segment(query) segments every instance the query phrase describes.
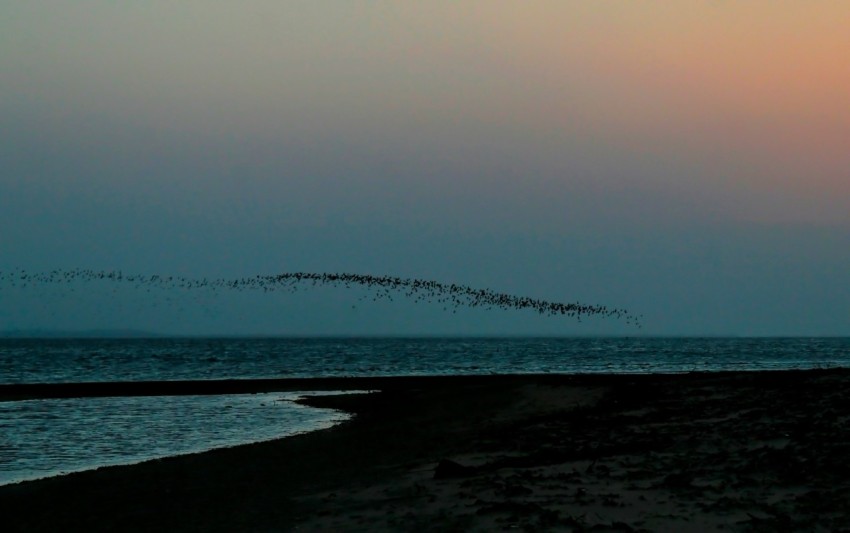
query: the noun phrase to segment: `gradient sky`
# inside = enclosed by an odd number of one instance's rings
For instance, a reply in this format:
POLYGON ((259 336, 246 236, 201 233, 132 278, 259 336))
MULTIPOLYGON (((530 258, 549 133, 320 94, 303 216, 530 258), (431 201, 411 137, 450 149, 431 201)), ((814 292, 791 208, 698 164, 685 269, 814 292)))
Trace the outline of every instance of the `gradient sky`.
MULTIPOLYGON (((625 307, 644 316, 644 334, 850 335, 850 5, 846 2, 746 2, 472 1, 384 2, 372 1, 0 2, 0 271, 80 267, 146 273, 239 277, 290 271, 340 271, 431 278, 541 298, 625 307)), ((165 295, 95 286, 69 293, 53 288, 0 289, 0 329, 129 327, 179 333, 388 334, 629 334, 637 331, 613 321, 572 322, 519 312, 464 311, 452 316, 436 306, 379 303, 351 306, 358 295, 328 289, 291 295, 165 295)))

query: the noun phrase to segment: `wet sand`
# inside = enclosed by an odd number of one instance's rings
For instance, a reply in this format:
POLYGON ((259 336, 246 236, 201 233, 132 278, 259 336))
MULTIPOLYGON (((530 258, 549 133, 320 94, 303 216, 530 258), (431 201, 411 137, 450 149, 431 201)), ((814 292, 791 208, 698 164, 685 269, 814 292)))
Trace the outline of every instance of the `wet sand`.
MULTIPOLYGON (((308 383, 278 380, 170 384, 168 393, 208 393, 312 389, 380 389, 379 394, 313 397, 305 403, 354 411, 356 418, 332 429, 274 441, 0 487, 0 527, 5 531, 109 530, 263 530, 336 531, 369 530, 488 531, 505 529, 571 531, 836 531, 850 529, 850 370, 626 376, 512 376, 312 380, 308 383)), ((80 394, 163 393, 162 385, 128 387, 112 386, 29 389, 0 387, 0 398, 80 394)))

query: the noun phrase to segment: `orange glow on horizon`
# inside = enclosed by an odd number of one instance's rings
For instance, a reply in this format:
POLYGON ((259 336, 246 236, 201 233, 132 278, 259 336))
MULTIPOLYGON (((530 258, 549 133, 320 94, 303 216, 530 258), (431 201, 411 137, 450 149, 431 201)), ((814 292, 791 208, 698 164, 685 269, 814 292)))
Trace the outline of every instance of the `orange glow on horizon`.
POLYGON ((534 5, 536 9, 510 4, 497 4, 501 9, 480 9, 482 30, 501 53, 493 53, 491 61, 508 62, 517 80, 533 78, 547 86, 546 97, 531 120, 571 122, 580 116, 591 132, 638 149, 653 151, 684 150, 705 158, 719 153, 750 168, 762 170, 739 178, 759 187, 776 186, 796 190, 818 188, 828 194, 850 194, 850 183, 845 169, 850 167, 850 105, 846 104, 850 89, 850 41, 846 34, 850 23, 850 5, 842 3, 784 4, 780 10, 770 2, 682 4, 656 3, 627 4, 554 2, 534 5))

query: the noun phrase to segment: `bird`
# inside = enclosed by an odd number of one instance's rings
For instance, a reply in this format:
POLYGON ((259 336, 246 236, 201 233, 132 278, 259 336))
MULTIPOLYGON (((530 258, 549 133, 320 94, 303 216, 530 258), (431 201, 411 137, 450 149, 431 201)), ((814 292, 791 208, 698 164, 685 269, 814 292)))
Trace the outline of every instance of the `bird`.
MULTIPOLYGON (((402 295, 416 303, 439 303, 444 311, 451 310, 454 314, 460 307, 511 310, 532 310, 541 315, 562 316, 579 321, 586 316, 596 316, 624 320, 627 324, 642 328, 641 315, 634 315, 625 309, 585 304, 579 302, 565 303, 503 293, 487 288, 476 288, 460 284, 417 278, 405 278, 397 276, 349 273, 307 272, 287 272, 271 275, 258 275, 242 278, 193 278, 175 275, 154 274, 150 275, 126 274, 121 271, 100 271, 88 269, 53 270, 46 272, 29 272, 23 269, 17 269, 10 272, 0 272, 0 282, 23 288, 37 284, 92 282, 128 283, 147 292, 153 288, 170 289, 229 291, 261 290, 266 293, 282 290, 294 292, 304 285, 311 287, 328 286, 350 289, 358 286, 371 291, 372 301, 386 300, 393 302, 393 295, 402 295)), ((357 301, 361 301, 367 296, 360 296, 357 301)))

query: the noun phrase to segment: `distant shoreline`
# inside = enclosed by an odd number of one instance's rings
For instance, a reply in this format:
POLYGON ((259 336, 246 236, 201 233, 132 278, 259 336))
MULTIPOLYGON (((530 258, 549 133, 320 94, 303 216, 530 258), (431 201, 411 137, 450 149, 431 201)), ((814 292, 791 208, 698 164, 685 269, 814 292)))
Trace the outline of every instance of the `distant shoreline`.
POLYGON ((153 339, 166 338, 169 336, 147 331, 127 329, 109 329, 75 330, 26 329, 24 330, 12 330, 0 331, 0 339, 32 339, 37 340, 41 339, 45 340, 60 339, 153 339))
POLYGON ((210 339, 233 340, 245 339, 250 340, 276 339, 287 340, 315 339, 319 340, 348 339, 447 339, 451 340, 476 339, 616 339, 819 339, 835 339, 850 338, 848 334, 773 334, 755 335, 727 333, 675 334, 634 333, 608 334, 569 334, 561 335, 545 333, 537 334, 499 334, 417 333, 392 334, 388 333, 365 334, 343 333, 314 334, 252 333, 215 334, 209 333, 182 334, 128 329, 58 330, 26 329, 0 331, 0 340, 72 340, 76 339, 85 340, 142 340, 146 339, 159 340, 201 340, 210 339))

